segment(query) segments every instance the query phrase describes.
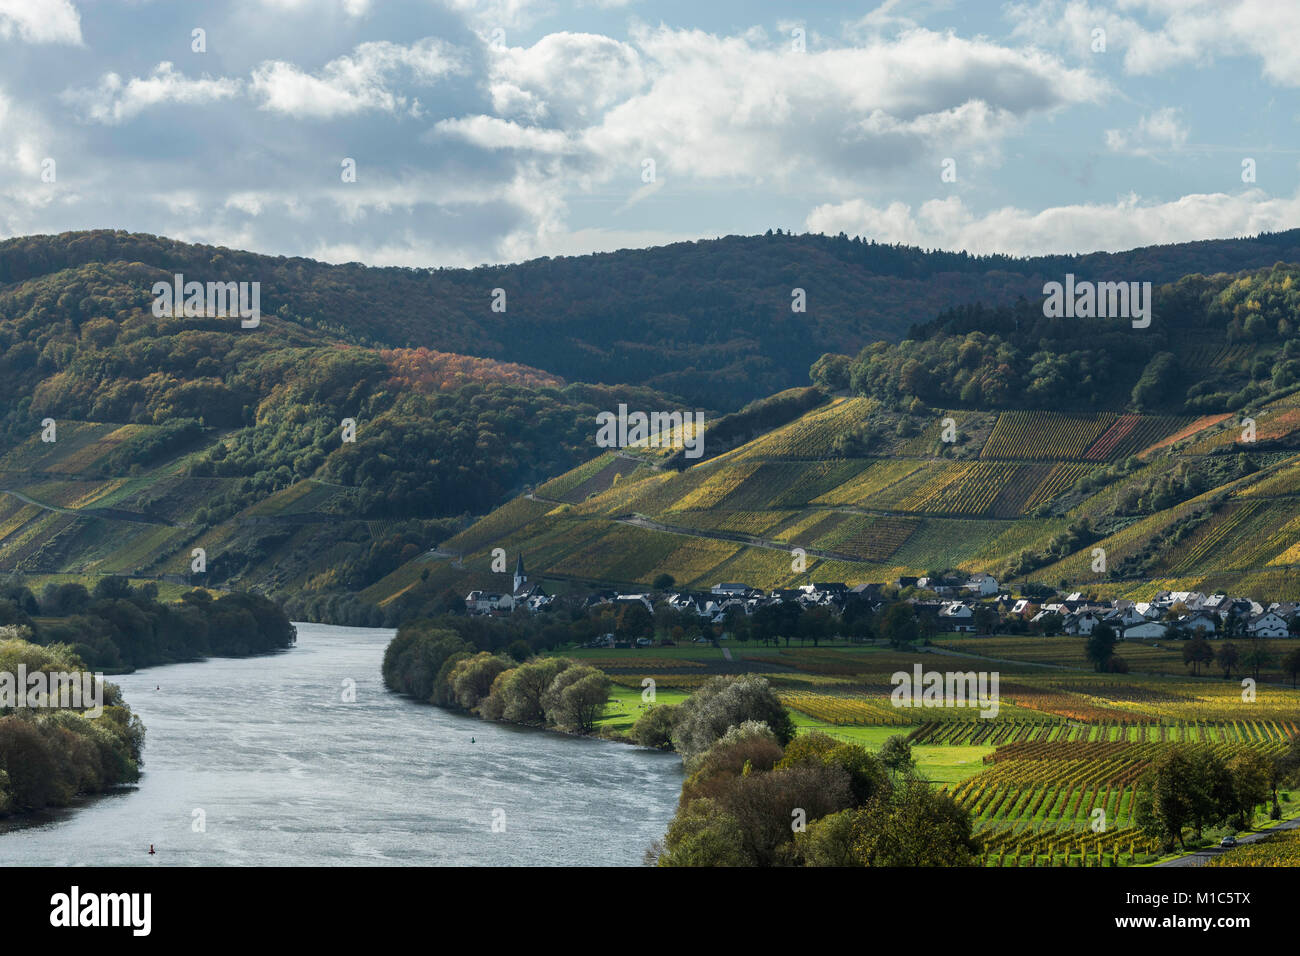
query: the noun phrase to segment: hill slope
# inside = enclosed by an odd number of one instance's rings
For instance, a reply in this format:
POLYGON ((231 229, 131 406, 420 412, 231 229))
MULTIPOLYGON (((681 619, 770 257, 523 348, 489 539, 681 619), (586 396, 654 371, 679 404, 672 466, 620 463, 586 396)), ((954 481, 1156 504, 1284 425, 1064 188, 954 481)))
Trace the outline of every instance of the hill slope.
POLYGON ((555 582, 647 588, 661 573, 695 589, 729 579, 767 588, 823 580, 874 583, 949 569, 993 571, 999 578, 1140 595, 1164 587, 1229 589, 1263 598, 1300 597, 1300 499, 1300 268, 1281 264, 1249 274, 1187 277, 1156 290, 1153 325, 1135 330, 1126 320, 1048 320, 1032 304, 958 309, 920 327, 899 346, 876 342, 854 357, 826 355, 812 367, 813 379, 838 397, 789 421, 728 438, 735 415, 706 427, 704 460, 652 449, 627 449, 595 460, 499 510, 443 545, 460 560, 456 567, 422 558, 366 592, 373 601, 425 603, 451 585, 501 586, 486 570, 491 548, 527 553, 531 571, 555 582))
POLYGON ((855 351, 872 340, 899 341, 911 325, 963 303, 1013 303, 1018 297, 1039 298, 1045 280, 1059 280, 1067 272, 1098 280, 1169 282, 1192 273, 1236 272, 1300 259, 1300 232, 1144 248, 1121 253, 1029 258, 979 257, 821 236, 736 236, 655 248, 472 269, 369 268, 358 264, 331 265, 300 258, 274 257, 135 234, 105 230, 13 239, 0 243, 0 288, 60 276, 40 287, 50 295, 46 307, 78 323, 105 315, 103 303, 77 286, 77 278, 87 266, 127 280, 138 307, 148 307, 148 282, 180 272, 190 281, 260 281, 263 311, 292 325, 356 344, 420 347, 526 364, 573 381, 644 385, 682 396, 696 406, 726 410, 805 381, 808 366, 826 351, 855 351), (791 313, 794 288, 806 290, 807 312, 791 313), (492 289, 504 289, 506 312, 492 311, 492 289))
MULTIPOLYGON (((607 454, 538 488, 534 496, 517 499, 443 544, 443 555, 422 555, 365 592, 374 602, 430 602, 452 588, 502 588, 505 578, 490 572, 492 548, 525 555, 531 577, 554 589, 608 586, 646 590, 659 574, 671 574, 679 586, 702 589, 724 580, 768 588, 819 581, 880 582, 947 569, 994 572, 1001 580, 1035 581, 1115 595, 1142 596, 1159 588, 1224 589, 1268 599, 1300 597, 1300 453, 1243 445, 1234 418, 963 410, 940 411, 926 419, 883 409, 872 399, 840 396, 789 424, 684 472, 664 467, 655 456, 607 454), (893 422, 895 438, 866 455, 846 454, 836 443, 841 435, 865 421, 893 422), (939 418, 952 416, 959 426, 959 444, 941 442, 939 418), (1106 571, 1094 572, 1094 547, 1106 550, 1106 571), (806 551, 806 570, 798 571, 794 548, 806 551)), ((1260 429, 1274 439, 1300 439, 1300 395, 1291 395, 1254 412, 1260 429)))
MULTIPOLYGON (((607 269, 676 269, 683 285, 658 290, 613 280, 617 297, 647 323, 596 321, 567 325, 576 313, 558 300, 549 333, 565 348, 529 355, 520 315, 497 316, 499 340, 462 309, 457 342, 485 351, 522 348, 527 364, 425 347, 388 347, 386 336, 456 324, 429 307, 428 290, 445 281, 463 290, 523 274, 506 270, 434 273, 279 260, 113 233, 12 241, 0 252, 0 470, 0 570, 39 575, 133 574, 186 583, 195 549, 205 552, 204 583, 252 588, 298 599, 297 613, 349 623, 393 622, 409 609, 457 601, 471 585, 500 586, 486 559, 494 547, 526 552, 531 569, 554 582, 648 585, 661 572, 696 586, 733 578, 767 586, 815 578, 870 582, 950 567, 1138 590, 1148 581, 1239 582, 1263 593, 1290 593, 1300 368, 1300 269, 1281 264, 1238 275, 1187 276, 1157 290, 1153 326, 1139 333, 1125 323, 1045 320, 1037 303, 998 304, 1037 268, 1171 268, 1180 261, 1233 262, 1290 253, 1295 234, 1075 260, 981 260, 816 237, 759 237, 528 266, 550 296, 607 269), (682 409, 691 400, 642 385, 571 382, 542 361, 559 354, 579 368, 621 335, 658 336, 663 348, 635 359, 634 378, 723 396, 722 410, 786 371, 749 375, 750 361, 792 364, 800 353, 776 332, 746 338, 740 366, 722 349, 677 350, 716 305, 751 279, 772 290, 794 281, 777 267, 814 261, 853 290, 861 280, 928 303, 977 292, 992 300, 922 315, 908 340, 876 343, 855 333, 880 302, 867 298, 832 322, 849 354, 821 356, 811 370, 817 390, 793 389, 724 417, 708 414, 706 458, 628 448, 595 456, 595 415, 617 408, 682 409), (175 269, 195 278, 269 273, 262 327, 248 333, 229 320, 154 318, 149 289, 175 269), (1259 441, 1237 447, 1238 417, 1256 418, 1259 441), (1108 549, 1107 574, 1093 575, 1087 559, 1097 545, 1108 549), (808 569, 791 570, 793 547, 806 549, 808 569), (356 421, 356 442, 343 441, 343 420, 356 421), (57 423, 57 440, 43 441, 45 419, 57 423), (744 368, 744 389, 726 383, 744 368), (941 440, 947 418, 958 440, 941 440)), ((828 315, 810 307, 799 348, 818 350, 828 315)), ((738 326, 754 332, 754 285, 738 326)))

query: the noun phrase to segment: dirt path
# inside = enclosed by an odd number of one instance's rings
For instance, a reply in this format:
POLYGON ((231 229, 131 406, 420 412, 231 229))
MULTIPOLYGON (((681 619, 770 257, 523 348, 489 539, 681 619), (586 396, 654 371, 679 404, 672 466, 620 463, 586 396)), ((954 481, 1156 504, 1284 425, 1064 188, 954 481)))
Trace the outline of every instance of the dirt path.
POLYGON ((53 505, 33 499, 23 493, 9 489, 0 489, 0 493, 12 495, 27 504, 57 513, 83 517, 94 517, 155 525, 172 526, 175 523, 154 516, 117 509, 74 509, 53 505))

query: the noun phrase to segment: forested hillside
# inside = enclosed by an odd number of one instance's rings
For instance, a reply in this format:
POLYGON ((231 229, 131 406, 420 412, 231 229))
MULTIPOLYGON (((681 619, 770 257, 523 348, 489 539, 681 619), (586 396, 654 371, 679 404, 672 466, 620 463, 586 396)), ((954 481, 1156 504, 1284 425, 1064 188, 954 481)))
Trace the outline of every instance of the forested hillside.
POLYGON ((976 305, 955 308, 913 329, 903 344, 873 343, 854 356, 826 355, 813 367, 813 380, 827 389, 849 389, 898 407, 916 402, 956 407, 1158 411, 1201 413, 1231 411, 1287 391, 1300 382, 1300 266, 1279 263, 1268 269, 1240 275, 1188 276, 1154 290, 1154 308, 1150 328, 1135 329, 1124 320, 1044 317, 1041 298, 995 307, 976 305))
POLYGON ((407 557, 522 490, 589 457, 595 414, 628 401, 647 407, 680 407, 682 399, 645 388, 581 384, 527 366, 426 348, 378 348, 299 320, 267 313, 255 330, 228 319, 154 317, 150 287, 168 274, 141 264, 91 262, 13 283, 0 296, 0 571, 91 576, 119 573, 179 580, 190 572, 192 551, 200 547, 211 560, 192 582, 273 589, 305 573, 325 573, 323 586, 334 593, 363 587, 407 557))
POLYGON ((1171 282, 1187 274, 1232 272, 1300 259, 1300 231, 1139 249, 1121 253, 1020 259, 927 251, 839 237, 778 234, 681 243, 662 247, 467 269, 370 268, 357 264, 336 265, 177 242, 158 237, 103 230, 15 239, 0 243, 0 288, 25 282, 28 296, 39 294, 42 312, 77 326, 112 316, 126 304, 147 306, 149 284, 179 272, 192 281, 260 281, 263 313, 283 319, 275 334, 292 337, 305 330, 355 344, 419 347, 527 364, 573 381, 647 385, 685 398, 696 406, 731 411, 751 400, 805 382, 807 367, 824 352, 854 352, 873 340, 899 341, 910 326, 963 303, 1003 304, 1040 297, 1043 283, 1070 272, 1095 280, 1171 282), (89 285, 114 280, 128 287, 128 296, 93 291, 89 285), (806 313, 791 312, 793 288, 806 293, 806 313), (505 290, 504 312, 493 311, 492 289, 505 290))

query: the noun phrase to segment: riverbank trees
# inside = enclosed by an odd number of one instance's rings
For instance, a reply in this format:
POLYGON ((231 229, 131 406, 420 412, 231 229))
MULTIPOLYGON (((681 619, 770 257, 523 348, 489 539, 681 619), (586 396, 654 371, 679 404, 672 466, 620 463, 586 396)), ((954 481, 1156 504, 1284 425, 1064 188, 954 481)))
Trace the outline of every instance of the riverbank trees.
POLYGON ((125 577, 105 576, 90 590, 76 582, 47 585, 39 599, 24 585, 15 580, 0 586, 0 624, 13 623, 30 627, 32 642, 41 645, 68 644, 89 669, 104 671, 129 671, 135 668, 193 660, 209 656, 246 656, 290 647, 296 639, 295 629, 286 614, 273 602, 260 595, 232 591, 215 597, 200 588, 188 592, 177 602, 160 602, 157 585, 150 581, 136 587, 125 577))
POLYGON ((680 805, 663 841, 649 856, 661 866, 936 866, 973 865, 977 851, 968 814, 916 775, 910 763, 896 774, 878 758, 857 744, 843 742, 819 732, 801 735, 784 743, 763 721, 747 721, 729 729, 702 752, 688 758, 680 805))
MULTIPOLYGON (((782 747, 791 741, 796 729, 790 716, 765 678, 755 675, 745 675, 740 677, 716 677, 702 685, 672 712, 675 718, 669 733, 675 749, 686 757, 691 757, 707 750, 731 729, 748 721, 762 722, 782 747)), ((651 711, 641 719, 647 719, 651 711)))
POLYGON ((606 707, 611 681, 601 670, 560 657, 534 658, 521 663, 506 654, 480 651, 454 632, 427 620, 403 626, 386 649, 382 670, 386 687, 434 705, 468 711, 486 719, 587 734, 593 732, 606 707))
MULTIPOLYGON (((98 793, 139 779, 145 732, 139 718, 131 713, 115 684, 101 682, 103 713, 96 718, 73 708, 0 707, 0 815, 33 812, 67 805, 78 795, 98 793)), ((35 672, 79 674, 87 668, 68 645, 39 646, 22 638, 25 629, 0 626, 0 673, 16 674, 21 663, 29 674, 35 672)))

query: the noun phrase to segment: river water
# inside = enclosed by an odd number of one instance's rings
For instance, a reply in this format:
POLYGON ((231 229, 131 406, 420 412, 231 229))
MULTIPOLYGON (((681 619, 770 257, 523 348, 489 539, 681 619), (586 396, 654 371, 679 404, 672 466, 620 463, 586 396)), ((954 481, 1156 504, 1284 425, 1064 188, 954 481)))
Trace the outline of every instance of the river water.
POLYGON ((0 832, 0 865, 638 865, 651 841, 663 836, 682 782, 679 757, 618 744, 493 724, 414 703, 384 690, 379 667, 391 630, 298 624, 298 647, 275 656, 170 665, 113 678, 147 727, 144 774, 138 785, 0 832), (355 702, 344 702, 347 681, 355 681, 355 702))

